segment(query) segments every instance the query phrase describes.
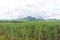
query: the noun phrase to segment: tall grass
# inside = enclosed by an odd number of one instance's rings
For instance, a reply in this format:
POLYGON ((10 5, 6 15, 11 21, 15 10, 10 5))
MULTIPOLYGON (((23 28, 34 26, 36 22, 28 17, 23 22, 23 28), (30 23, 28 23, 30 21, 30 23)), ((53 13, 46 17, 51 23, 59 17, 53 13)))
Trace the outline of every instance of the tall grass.
POLYGON ((60 40, 60 22, 33 22, 19 23, 18 22, 16 23, 11 22, 13 23, 10 22, 0 22, 0 40, 60 40))

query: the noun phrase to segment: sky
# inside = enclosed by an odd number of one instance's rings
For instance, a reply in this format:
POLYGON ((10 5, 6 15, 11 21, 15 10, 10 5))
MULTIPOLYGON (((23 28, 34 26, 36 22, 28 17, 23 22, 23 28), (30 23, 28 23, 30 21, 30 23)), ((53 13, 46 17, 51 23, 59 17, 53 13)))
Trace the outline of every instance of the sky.
POLYGON ((0 0, 0 19, 11 19, 22 18, 27 16, 31 16, 35 17, 39 18, 38 17, 46 19, 54 19, 52 18, 60 19, 60 0, 0 0))

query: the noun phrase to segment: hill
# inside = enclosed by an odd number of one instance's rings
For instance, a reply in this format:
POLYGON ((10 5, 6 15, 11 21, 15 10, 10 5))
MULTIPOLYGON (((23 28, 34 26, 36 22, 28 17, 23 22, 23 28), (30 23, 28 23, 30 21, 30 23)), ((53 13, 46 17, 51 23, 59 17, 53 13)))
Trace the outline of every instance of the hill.
POLYGON ((30 21, 40 21, 45 20, 41 18, 37 18, 30 16, 28 16, 24 18, 21 20, 30 21))
POLYGON ((24 18, 21 20, 32 21, 37 21, 37 18, 30 16, 28 16, 24 18))

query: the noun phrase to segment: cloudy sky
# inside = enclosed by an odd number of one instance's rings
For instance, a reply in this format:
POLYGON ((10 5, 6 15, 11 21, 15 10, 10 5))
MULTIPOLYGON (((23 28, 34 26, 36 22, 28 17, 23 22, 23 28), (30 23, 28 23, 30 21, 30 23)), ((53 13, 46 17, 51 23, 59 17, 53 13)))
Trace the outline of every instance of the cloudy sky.
POLYGON ((47 19, 47 18, 51 19, 52 18, 60 19, 60 0, 0 0, 0 19, 11 19, 22 18, 27 16, 40 17, 47 19))

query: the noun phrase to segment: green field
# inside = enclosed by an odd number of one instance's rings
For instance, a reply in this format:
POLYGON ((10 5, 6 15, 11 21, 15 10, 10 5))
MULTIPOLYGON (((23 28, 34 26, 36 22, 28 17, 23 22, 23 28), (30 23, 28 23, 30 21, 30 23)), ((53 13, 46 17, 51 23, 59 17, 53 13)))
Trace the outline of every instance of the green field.
POLYGON ((0 22, 0 40, 60 40, 60 22, 58 21, 54 22, 20 22, 22 23, 18 22, 0 22))

